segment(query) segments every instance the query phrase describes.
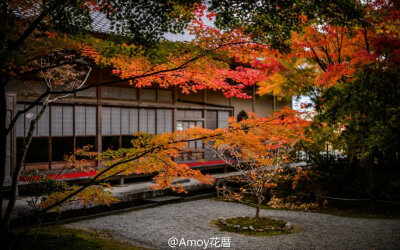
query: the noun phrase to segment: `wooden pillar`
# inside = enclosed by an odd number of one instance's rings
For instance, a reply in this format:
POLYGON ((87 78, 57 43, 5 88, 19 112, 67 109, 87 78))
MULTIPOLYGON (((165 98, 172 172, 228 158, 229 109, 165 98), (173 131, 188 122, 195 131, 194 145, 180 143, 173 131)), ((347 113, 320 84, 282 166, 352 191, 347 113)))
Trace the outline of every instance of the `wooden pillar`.
MULTIPOLYGON (((207 99, 207 90, 204 90, 203 93, 203 127, 206 128, 207 128, 207 111, 206 107, 207 99)), ((206 159, 207 157, 206 148, 204 142, 202 145, 203 153, 203 157, 201 158, 206 159)))
POLYGON ((217 197, 219 198, 220 197, 220 193, 219 180, 221 179, 217 179, 216 182, 215 186, 216 186, 217 197))
MULTIPOLYGON (((95 148, 96 152, 101 153, 102 151, 102 128, 101 124, 102 118, 102 107, 101 102, 102 88, 99 86, 96 87, 97 94, 97 98, 96 115, 96 131, 95 144, 95 148)), ((102 70, 98 68, 97 73, 97 83, 101 83, 103 81, 102 76, 102 70)), ((101 165, 101 163, 96 161, 96 165, 101 165)))
POLYGON ((256 98, 255 100, 256 96, 256 89, 255 85, 253 85, 252 96, 252 112, 255 113, 256 111, 255 104, 256 98))
MULTIPOLYGON (((16 162, 16 125, 10 132, 7 136, 6 140, 6 154, 4 174, 4 184, 11 184, 11 180, 13 171, 15 170, 16 162)), ((18 111, 16 105, 17 95, 13 93, 6 93, 6 108, 7 106, 6 114, 7 112, 6 121, 6 126, 8 126, 15 115, 18 111)), ((17 195, 18 197, 18 192, 17 195)))
POLYGON ((51 107, 50 105, 46 108, 48 108, 49 116, 49 129, 48 146, 48 162, 49 168, 51 171, 52 167, 52 136, 51 132, 52 126, 52 116, 51 107))
POLYGON ((177 130, 176 129, 177 123, 177 95, 178 95, 177 91, 178 91, 176 86, 174 86, 173 89, 173 107, 174 105, 173 112, 173 131, 177 130))
POLYGON ((207 121, 207 111, 206 107, 207 99, 207 90, 204 90, 203 93, 203 117, 204 115, 203 119, 204 117, 203 123, 203 127, 206 128, 207 126, 206 127, 207 121))
POLYGON ((102 109, 102 105, 98 105, 96 111, 96 127, 95 148, 96 152, 101 153, 102 151, 102 128, 101 123, 102 109))
POLYGON ((276 108, 276 99, 274 94, 272 91, 273 105, 273 112, 275 112, 276 108))
POLYGON ((140 88, 138 88, 138 104, 141 104, 142 102, 142 89, 140 88))
POLYGON ((73 122, 73 134, 72 132, 73 136, 73 152, 75 158, 76 142, 76 132, 75 134, 76 130, 75 126, 76 120, 76 108, 75 104, 72 105, 73 111, 73 120, 72 118, 73 122))
POLYGON ((119 185, 122 186, 124 185, 124 177, 122 176, 120 176, 119 183, 120 181, 119 185))

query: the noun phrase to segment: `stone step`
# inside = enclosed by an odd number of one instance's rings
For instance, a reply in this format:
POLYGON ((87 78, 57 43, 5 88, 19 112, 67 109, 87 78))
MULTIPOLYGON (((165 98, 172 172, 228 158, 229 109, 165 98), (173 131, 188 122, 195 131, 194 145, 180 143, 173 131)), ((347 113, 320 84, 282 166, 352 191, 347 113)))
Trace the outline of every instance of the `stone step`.
POLYGON ((144 199, 144 201, 148 201, 157 203, 161 203, 173 201, 178 201, 182 199, 182 197, 176 196, 170 196, 166 195, 168 196, 161 196, 152 198, 144 199))

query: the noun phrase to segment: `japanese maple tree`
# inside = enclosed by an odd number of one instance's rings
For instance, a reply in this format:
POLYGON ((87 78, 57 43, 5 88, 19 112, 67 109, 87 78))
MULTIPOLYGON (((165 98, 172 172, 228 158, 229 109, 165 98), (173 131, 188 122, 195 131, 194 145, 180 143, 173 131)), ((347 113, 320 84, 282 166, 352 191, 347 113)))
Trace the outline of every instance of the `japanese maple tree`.
POLYGON ((240 200, 246 195, 250 195, 256 198, 256 209, 255 218, 259 218, 259 212, 266 193, 270 189, 274 187, 283 179, 304 174, 301 167, 296 165, 298 160, 294 157, 293 153, 301 140, 306 140, 306 128, 310 125, 308 121, 302 119, 296 111, 285 109, 269 117, 257 118, 254 113, 247 119, 237 122, 231 119, 229 125, 229 129, 223 132, 210 146, 219 157, 235 169, 239 171, 241 175, 231 178, 231 181, 242 183, 239 193, 232 190, 226 190, 225 194, 228 199, 233 199, 240 200))

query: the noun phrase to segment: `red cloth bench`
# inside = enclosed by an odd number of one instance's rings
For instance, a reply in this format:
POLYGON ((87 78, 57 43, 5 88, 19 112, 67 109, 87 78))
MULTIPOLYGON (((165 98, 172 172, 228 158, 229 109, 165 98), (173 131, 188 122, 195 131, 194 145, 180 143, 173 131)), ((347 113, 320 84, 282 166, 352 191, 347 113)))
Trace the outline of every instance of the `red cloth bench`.
MULTIPOLYGON (((60 174, 45 174, 50 178, 51 178, 59 180, 71 180, 75 179, 88 178, 96 175, 97 171, 81 171, 77 172, 73 172, 60 174)), ((190 167, 197 167, 208 166, 221 165, 225 164, 225 162, 221 160, 216 160, 212 161, 198 162, 194 162, 184 163, 190 167)), ((23 181, 25 182, 28 180, 24 177, 20 177, 19 181, 23 181)))

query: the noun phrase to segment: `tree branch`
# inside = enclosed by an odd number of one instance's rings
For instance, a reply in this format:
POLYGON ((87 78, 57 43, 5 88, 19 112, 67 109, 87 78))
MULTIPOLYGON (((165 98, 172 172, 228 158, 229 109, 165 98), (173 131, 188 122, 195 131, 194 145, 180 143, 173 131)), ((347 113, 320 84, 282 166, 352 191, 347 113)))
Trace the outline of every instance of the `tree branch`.
POLYGON ((41 12, 41 13, 30 25, 24 32, 16 41, 12 42, 8 48, 9 51, 13 51, 17 49, 18 49, 18 47, 22 45, 25 40, 37 27, 40 23, 46 16, 48 12, 49 9, 46 9, 41 12))

